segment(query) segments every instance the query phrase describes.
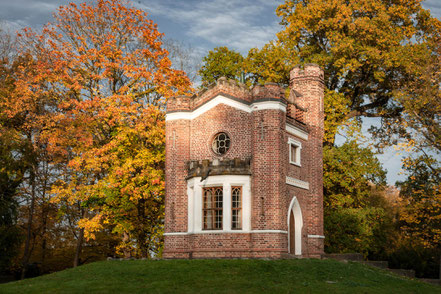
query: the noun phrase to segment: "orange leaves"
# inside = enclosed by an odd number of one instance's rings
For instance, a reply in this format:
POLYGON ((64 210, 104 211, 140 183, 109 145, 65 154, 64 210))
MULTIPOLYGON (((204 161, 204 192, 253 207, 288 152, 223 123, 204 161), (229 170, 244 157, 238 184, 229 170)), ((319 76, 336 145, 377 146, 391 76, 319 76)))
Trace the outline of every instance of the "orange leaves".
MULTIPOLYGON (((34 98, 49 97, 54 100, 52 121, 44 136, 50 153, 57 156, 56 162, 60 165, 60 180, 53 188, 57 201, 70 203, 79 202, 82 208, 88 211, 78 225, 84 229, 87 237, 91 238, 106 225, 115 227, 117 231, 138 228, 135 224, 141 213, 158 221, 163 214, 164 176, 164 114, 165 98, 190 90, 190 82, 184 72, 172 70, 166 51, 162 48, 161 35, 152 21, 146 18, 146 13, 131 7, 124 6, 122 0, 105 1, 99 0, 94 7, 86 3, 60 7, 55 17, 55 25, 46 27, 39 36, 28 30, 22 38, 40 58, 35 63, 36 75, 32 77, 23 75, 19 85, 22 93, 34 98)), ((148 225, 158 233, 160 224, 156 221, 148 225)))
MULTIPOLYGON (((22 132, 31 130, 37 146, 43 146, 51 164, 57 168, 56 179, 52 189, 55 201, 71 205, 79 205, 84 214, 78 224, 85 232, 87 238, 93 238, 95 233, 105 227, 136 236, 149 231, 155 240, 160 240, 161 225, 160 221, 163 214, 164 180, 164 113, 166 98, 190 91, 190 82, 184 72, 173 70, 166 50, 162 48, 162 35, 152 21, 146 18, 146 13, 132 7, 126 7, 123 1, 116 0, 108 1, 98 0, 94 6, 86 3, 60 7, 55 16, 55 24, 46 26, 39 35, 28 29, 23 30, 19 39, 28 53, 17 66, 10 84, 12 94, 0 101, 1 113, 10 119, 23 119, 22 132)), ((147 238, 141 237, 143 244, 147 238)))

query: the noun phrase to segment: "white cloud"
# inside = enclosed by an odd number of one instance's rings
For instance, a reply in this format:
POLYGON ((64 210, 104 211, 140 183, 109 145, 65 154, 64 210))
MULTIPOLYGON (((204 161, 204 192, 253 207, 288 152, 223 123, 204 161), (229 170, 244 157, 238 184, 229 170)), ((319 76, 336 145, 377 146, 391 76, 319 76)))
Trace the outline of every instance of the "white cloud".
POLYGON ((154 15, 160 15, 184 26, 183 32, 190 37, 198 37, 213 44, 215 46, 227 46, 240 51, 244 53, 252 47, 259 47, 271 40, 275 38, 275 34, 280 31, 280 27, 272 14, 268 14, 268 11, 274 11, 280 1, 253 1, 249 0, 245 1, 233 0, 229 1, 221 0, 216 0, 208 2, 181 2, 159 1, 150 1, 146 4, 142 3, 134 4, 137 6, 151 12, 154 15))
POLYGON ((439 0, 428 0, 422 2, 422 5, 425 9, 429 9, 432 15, 440 20, 441 20, 441 1, 439 0))
POLYGON ((71 2, 77 2, 79 1, 59 0, 42 0, 38 1, 20 0, 14 0, 10 1, 5 1, 0 4, 0 19, 5 22, 15 29, 19 28, 28 27, 39 28, 52 19, 52 15, 60 5, 65 5, 71 2))

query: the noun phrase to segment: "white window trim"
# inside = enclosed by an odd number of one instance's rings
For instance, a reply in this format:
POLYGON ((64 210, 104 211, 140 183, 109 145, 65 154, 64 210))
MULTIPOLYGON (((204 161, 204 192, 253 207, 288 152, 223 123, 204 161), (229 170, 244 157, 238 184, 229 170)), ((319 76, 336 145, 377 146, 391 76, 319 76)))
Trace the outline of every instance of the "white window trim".
POLYGON ((288 133, 302 139, 307 140, 308 140, 309 136, 310 135, 306 132, 290 124, 286 123, 286 124, 285 128, 288 133))
POLYGON ((302 146, 301 142, 298 141, 291 138, 288 138, 289 152, 289 163, 301 167, 301 152, 302 146), (291 144, 292 145, 299 149, 296 155, 296 159, 295 157, 293 160, 291 144))
POLYGON ((295 187, 301 188, 307 190, 309 190, 309 182, 307 182, 297 179, 287 176, 286 177, 286 184, 288 184, 295 187))
POLYGON ((251 177, 247 175, 219 175, 217 176, 211 176, 201 182, 201 177, 196 177, 187 181, 188 211, 188 226, 187 233, 207 233, 230 232, 251 232, 251 190, 250 181, 251 177), (203 230, 203 215, 202 211, 203 203, 203 194, 202 192, 204 187, 215 187, 218 186, 223 186, 223 226, 222 230, 203 230), (242 186, 242 229, 233 230, 231 229, 232 211, 231 186, 242 186))

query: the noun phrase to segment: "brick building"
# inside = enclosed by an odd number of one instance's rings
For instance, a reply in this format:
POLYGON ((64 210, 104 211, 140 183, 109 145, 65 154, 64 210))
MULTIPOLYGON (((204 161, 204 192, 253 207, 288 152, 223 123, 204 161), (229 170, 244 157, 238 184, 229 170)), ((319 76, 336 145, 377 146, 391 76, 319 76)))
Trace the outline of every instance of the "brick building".
POLYGON ((280 258, 290 254, 306 257, 319 257, 323 252, 323 173, 322 169, 323 107, 324 84, 323 71, 315 64, 306 64, 304 68, 296 67, 290 73, 290 95, 286 100, 285 89, 271 83, 249 89, 241 84, 222 78, 214 85, 192 97, 180 96, 169 100, 166 117, 166 191, 164 249, 163 258, 280 258))

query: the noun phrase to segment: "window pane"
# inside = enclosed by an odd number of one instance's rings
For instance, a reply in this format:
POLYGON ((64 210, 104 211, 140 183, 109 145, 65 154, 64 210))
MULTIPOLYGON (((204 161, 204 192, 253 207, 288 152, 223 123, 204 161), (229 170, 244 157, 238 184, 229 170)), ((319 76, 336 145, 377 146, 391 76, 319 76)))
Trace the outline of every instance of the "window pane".
POLYGON ((222 229, 222 225, 223 191, 223 187, 211 187, 209 188, 204 188, 203 191, 204 198, 203 209, 203 215, 204 215, 203 219, 204 225, 203 223, 203 228, 207 230, 218 229, 222 229))
POLYGON ((204 212, 204 228, 207 229, 212 229, 213 227, 212 215, 212 211, 210 210, 208 210, 204 212))
POLYGON ((231 228, 234 229, 241 229, 241 217, 242 213, 241 208, 242 187, 232 187, 232 192, 231 190, 232 198, 232 219, 231 228))

